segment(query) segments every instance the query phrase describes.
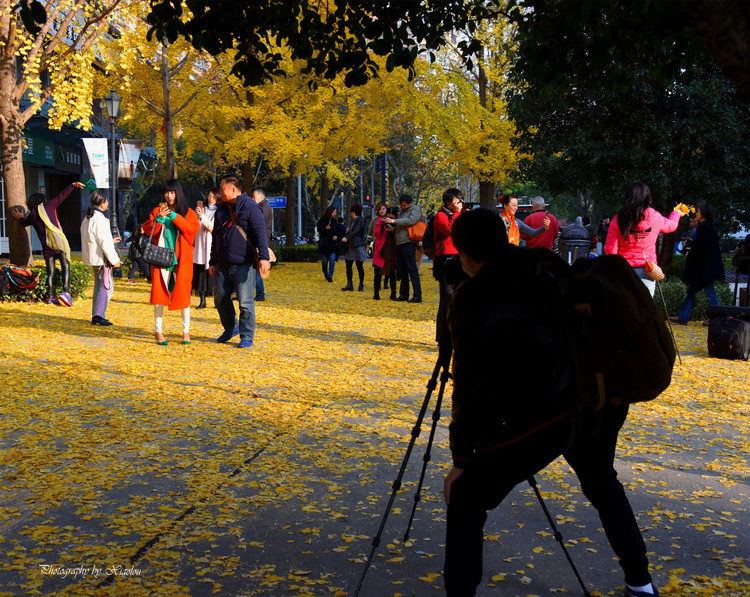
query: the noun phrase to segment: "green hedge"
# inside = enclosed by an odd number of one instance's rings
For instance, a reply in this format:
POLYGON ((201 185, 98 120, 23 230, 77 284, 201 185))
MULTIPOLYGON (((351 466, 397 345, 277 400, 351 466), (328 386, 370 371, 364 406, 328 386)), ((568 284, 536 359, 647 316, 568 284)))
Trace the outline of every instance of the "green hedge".
MULTIPOLYGON (((679 278, 670 277, 660 283, 668 313, 666 315, 671 316, 675 316, 686 295, 686 287, 679 278)), ((703 290, 696 295, 694 306, 691 315, 691 320, 700 320, 706 318, 706 310, 708 303, 703 290)), ((715 283, 715 287, 719 303, 725 305, 731 305, 733 296, 732 288, 728 284, 723 283, 715 283)), ((655 292, 654 298, 662 314, 664 310, 658 287, 655 292)))
POLYGON ((317 244, 303 244, 291 247, 281 246, 275 250, 278 262, 316 262, 321 259, 317 244))
POLYGON ((670 278, 673 277, 677 279, 682 279, 684 271, 686 259, 687 256, 680 254, 673 255, 668 274, 670 278))
MULTIPOLYGON (((46 265, 35 265, 30 269, 39 275, 36 287, 18 294, 9 296, 4 300, 27 302, 35 301, 46 302, 48 298, 47 291, 47 276, 46 265)), ((70 262, 70 272, 69 289, 72 299, 75 300, 80 297, 90 284, 92 271, 90 267, 86 266, 79 262, 70 262)), ((54 293, 57 297, 62 291, 62 280, 61 271, 56 268, 54 293)))

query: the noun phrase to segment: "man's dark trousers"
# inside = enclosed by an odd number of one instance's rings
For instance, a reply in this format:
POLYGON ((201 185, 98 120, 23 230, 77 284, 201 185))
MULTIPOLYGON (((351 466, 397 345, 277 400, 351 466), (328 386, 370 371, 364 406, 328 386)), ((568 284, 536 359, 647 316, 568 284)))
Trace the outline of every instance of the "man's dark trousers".
POLYGON ((422 294, 418 268, 416 262, 416 251, 417 245, 412 242, 407 242, 396 246, 398 272, 401 279, 399 298, 404 299, 409 299, 409 281, 411 280, 413 291, 413 300, 422 300, 422 294))
POLYGON ((475 458, 452 486, 447 518, 446 559, 444 573, 448 597, 466 597, 474 595, 482 575, 483 527, 489 510, 497 507, 512 489, 546 466, 562 453, 578 475, 584 493, 598 511, 604 529, 625 573, 626 582, 634 587, 651 583, 645 546, 631 508, 613 465, 617 434, 627 415, 627 407, 606 408, 601 414, 601 425, 597 433, 589 435, 577 431, 572 448, 563 449, 570 437, 571 421, 569 416, 519 440, 475 458))

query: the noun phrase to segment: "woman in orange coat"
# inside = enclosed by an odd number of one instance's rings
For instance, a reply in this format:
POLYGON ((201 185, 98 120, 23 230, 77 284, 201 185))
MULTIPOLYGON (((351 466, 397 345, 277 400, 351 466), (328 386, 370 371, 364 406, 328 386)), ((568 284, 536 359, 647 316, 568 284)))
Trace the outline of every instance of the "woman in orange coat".
POLYGON ((152 286, 150 302, 155 305, 155 333, 157 344, 164 345, 168 343, 162 331, 164 305, 168 306, 169 310, 180 309, 182 313, 183 335, 182 344, 189 344, 190 310, 193 269, 193 253, 195 240, 200 224, 195 212, 189 208, 180 183, 173 178, 164 184, 163 193, 164 201, 151 212, 149 220, 144 223, 144 232, 148 235, 154 234, 150 242, 175 249, 175 261, 171 267, 163 269, 152 267, 152 286))

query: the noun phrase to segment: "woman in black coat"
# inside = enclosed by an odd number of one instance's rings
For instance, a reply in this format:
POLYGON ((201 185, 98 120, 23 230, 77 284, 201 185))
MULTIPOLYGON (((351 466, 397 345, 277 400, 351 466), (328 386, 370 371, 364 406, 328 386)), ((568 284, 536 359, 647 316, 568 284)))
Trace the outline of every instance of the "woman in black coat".
POLYGON ((326 281, 332 282, 337 254, 338 239, 337 232, 338 223, 337 218, 337 209, 331 204, 318 222, 317 227, 319 238, 319 248, 322 258, 322 270, 326 281))
POLYGON ((670 321, 685 325, 689 320, 694 303, 695 296, 702 288, 710 305, 719 305, 714 286, 714 280, 724 280, 725 276, 720 250, 718 234, 714 225, 715 210, 709 202, 703 202, 698 205, 696 212, 696 217, 698 224, 695 237, 688 251, 685 270, 683 276, 683 281, 687 286, 687 292, 686 297, 679 309, 676 317, 671 317, 670 321))
POLYGON ((361 204, 356 203, 351 206, 351 219, 350 224, 346 231, 346 235, 341 241, 347 243, 347 250, 345 256, 347 279, 347 284, 341 291, 353 291, 353 265, 355 262, 359 276, 359 282, 358 291, 363 291, 364 287, 364 273, 363 262, 367 259, 366 246, 366 241, 367 227, 361 213, 363 209, 361 204))

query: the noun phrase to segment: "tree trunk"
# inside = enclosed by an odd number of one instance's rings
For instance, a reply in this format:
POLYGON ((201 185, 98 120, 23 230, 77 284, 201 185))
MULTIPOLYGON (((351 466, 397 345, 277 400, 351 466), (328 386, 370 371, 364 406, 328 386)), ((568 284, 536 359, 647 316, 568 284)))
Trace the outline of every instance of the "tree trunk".
POLYGON ((11 216, 10 211, 16 209, 26 210, 25 179, 23 170, 22 147, 22 136, 23 124, 20 120, 17 107, 10 104, 12 100, 10 93, 11 86, 6 87, 4 77, 0 77, 0 87, 8 93, 0 93, 0 114, 6 115, 0 122, 0 145, 3 151, 0 159, 5 186, 6 210, 6 218, 8 234, 10 262, 17 265, 27 266, 33 263, 28 229, 21 225, 18 220, 11 216))
POLYGON ((241 166, 241 172, 243 189, 248 195, 252 192, 254 183, 254 164, 249 161, 245 161, 241 166))
POLYGON ((287 200, 285 230, 286 228, 286 246, 290 247, 295 246, 295 235, 296 213, 295 205, 296 189, 296 178, 295 173, 296 167, 294 161, 290 166, 286 186, 286 192, 287 200))
POLYGON ((320 195, 321 215, 325 212, 330 202, 330 189, 328 177, 324 167, 320 171, 320 195))
POLYGON ((479 200, 481 208, 496 209, 496 201, 494 196, 495 194, 496 183, 493 182, 479 181, 479 200))
POLYGON ((164 124, 166 163, 166 179, 177 178, 177 172, 174 151, 173 116, 171 109, 171 101, 170 92, 171 78, 168 60, 168 46, 163 43, 162 48, 161 73, 163 89, 164 109, 164 124))

